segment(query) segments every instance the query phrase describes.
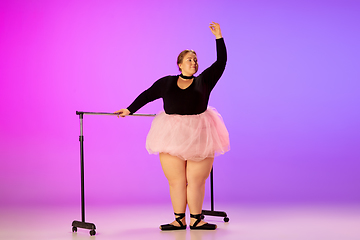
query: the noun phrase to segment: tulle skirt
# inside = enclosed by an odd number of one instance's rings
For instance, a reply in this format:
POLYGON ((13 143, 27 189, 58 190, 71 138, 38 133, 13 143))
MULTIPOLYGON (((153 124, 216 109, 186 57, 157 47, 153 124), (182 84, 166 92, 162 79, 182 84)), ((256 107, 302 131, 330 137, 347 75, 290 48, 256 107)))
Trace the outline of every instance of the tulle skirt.
POLYGON ((229 135, 221 116, 214 108, 209 107, 206 111, 197 115, 181 115, 167 114, 163 112, 158 113, 152 123, 151 128, 148 134, 146 142, 146 149, 150 154, 167 153, 171 155, 176 156, 184 160, 200 161, 206 158, 223 154, 230 150, 229 139, 229 135))

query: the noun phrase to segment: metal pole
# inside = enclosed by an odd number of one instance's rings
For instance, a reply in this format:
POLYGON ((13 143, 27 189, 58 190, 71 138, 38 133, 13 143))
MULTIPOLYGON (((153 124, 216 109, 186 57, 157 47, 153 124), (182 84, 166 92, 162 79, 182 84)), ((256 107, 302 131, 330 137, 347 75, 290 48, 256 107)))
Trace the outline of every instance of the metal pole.
POLYGON ((79 138, 80 144, 80 151, 81 169, 81 200, 82 218, 82 222, 85 222, 85 202, 84 183, 84 148, 83 144, 84 140, 83 131, 83 114, 81 114, 79 115, 80 119, 80 134, 79 138))
MULTIPOLYGON (((91 115, 113 115, 117 116, 120 115, 116 113, 104 112, 88 112, 76 111, 77 116, 78 115, 82 114, 91 115)), ((136 114, 131 114, 127 116, 141 116, 150 117, 154 117, 157 115, 155 114, 138 114, 134 113, 136 114)))
POLYGON ((212 167, 210 179, 211 183, 211 211, 214 211, 214 199, 213 184, 213 169, 212 167))

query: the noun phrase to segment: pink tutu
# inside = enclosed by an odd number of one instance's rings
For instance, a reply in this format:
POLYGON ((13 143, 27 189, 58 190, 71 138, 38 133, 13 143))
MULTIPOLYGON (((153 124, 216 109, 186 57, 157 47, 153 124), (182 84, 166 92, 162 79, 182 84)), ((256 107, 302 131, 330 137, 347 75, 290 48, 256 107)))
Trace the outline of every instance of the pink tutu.
POLYGON ((190 160, 199 161, 212 156, 223 154, 229 150, 229 135, 221 116, 215 109, 210 107, 204 112, 197 115, 170 115, 163 112, 158 113, 152 123, 151 128, 148 134, 146 142, 146 148, 150 154, 155 154, 163 152, 180 158, 184 160, 190 160))

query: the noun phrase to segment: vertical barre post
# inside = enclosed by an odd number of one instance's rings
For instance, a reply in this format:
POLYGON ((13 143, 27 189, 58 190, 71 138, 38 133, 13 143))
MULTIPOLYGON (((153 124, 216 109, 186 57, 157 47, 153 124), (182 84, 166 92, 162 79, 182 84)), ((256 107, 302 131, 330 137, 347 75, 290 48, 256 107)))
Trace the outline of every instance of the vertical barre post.
POLYGON ((82 218, 82 222, 85 222, 85 205, 84 180, 84 148, 83 141, 84 143, 83 128, 83 115, 82 112, 79 116, 80 120, 80 134, 79 138, 80 144, 80 152, 81 170, 81 200, 82 218))
POLYGON ((211 210, 202 210, 202 218, 204 218, 204 215, 215 216, 220 217, 224 217, 224 221, 227 222, 229 221, 229 217, 228 219, 226 212, 218 211, 214 211, 214 201, 213 178, 213 166, 210 173, 210 179, 211 197, 211 210))
POLYGON ((85 190, 84 183, 85 185, 84 176, 84 146, 83 141, 84 143, 83 128, 83 117, 85 113, 85 112, 76 111, 76 115, 79 115, 80 123, 80 134, 79 138, 80 144, 80 157, 81 177, 81 209, 82 221, 73 220, 72 225, 72 232, 77 232, 78 227, 79 228, 90 229, 90 235, 93 236, 96 234, 95 228, 96 230, 96 228, 95 224, 91 223, 85 222, 85 190))
POLYGON ((211 211, 214 211, 214 200, 213 185, 213 169, 212 167, 210 179, 211 183, 211 211))

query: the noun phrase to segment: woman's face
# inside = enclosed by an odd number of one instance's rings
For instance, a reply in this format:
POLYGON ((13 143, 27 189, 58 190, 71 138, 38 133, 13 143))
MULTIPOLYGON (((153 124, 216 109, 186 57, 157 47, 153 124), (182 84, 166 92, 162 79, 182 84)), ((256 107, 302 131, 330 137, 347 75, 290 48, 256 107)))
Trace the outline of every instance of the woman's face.
POLYGON ((188 52, 184 57, 182 63, 179 64, 179 66, 183 75, 187 76, 191 76, 195 74, 198 70, 198 66, 197 57, 194 53, 190 52, 188 52))

